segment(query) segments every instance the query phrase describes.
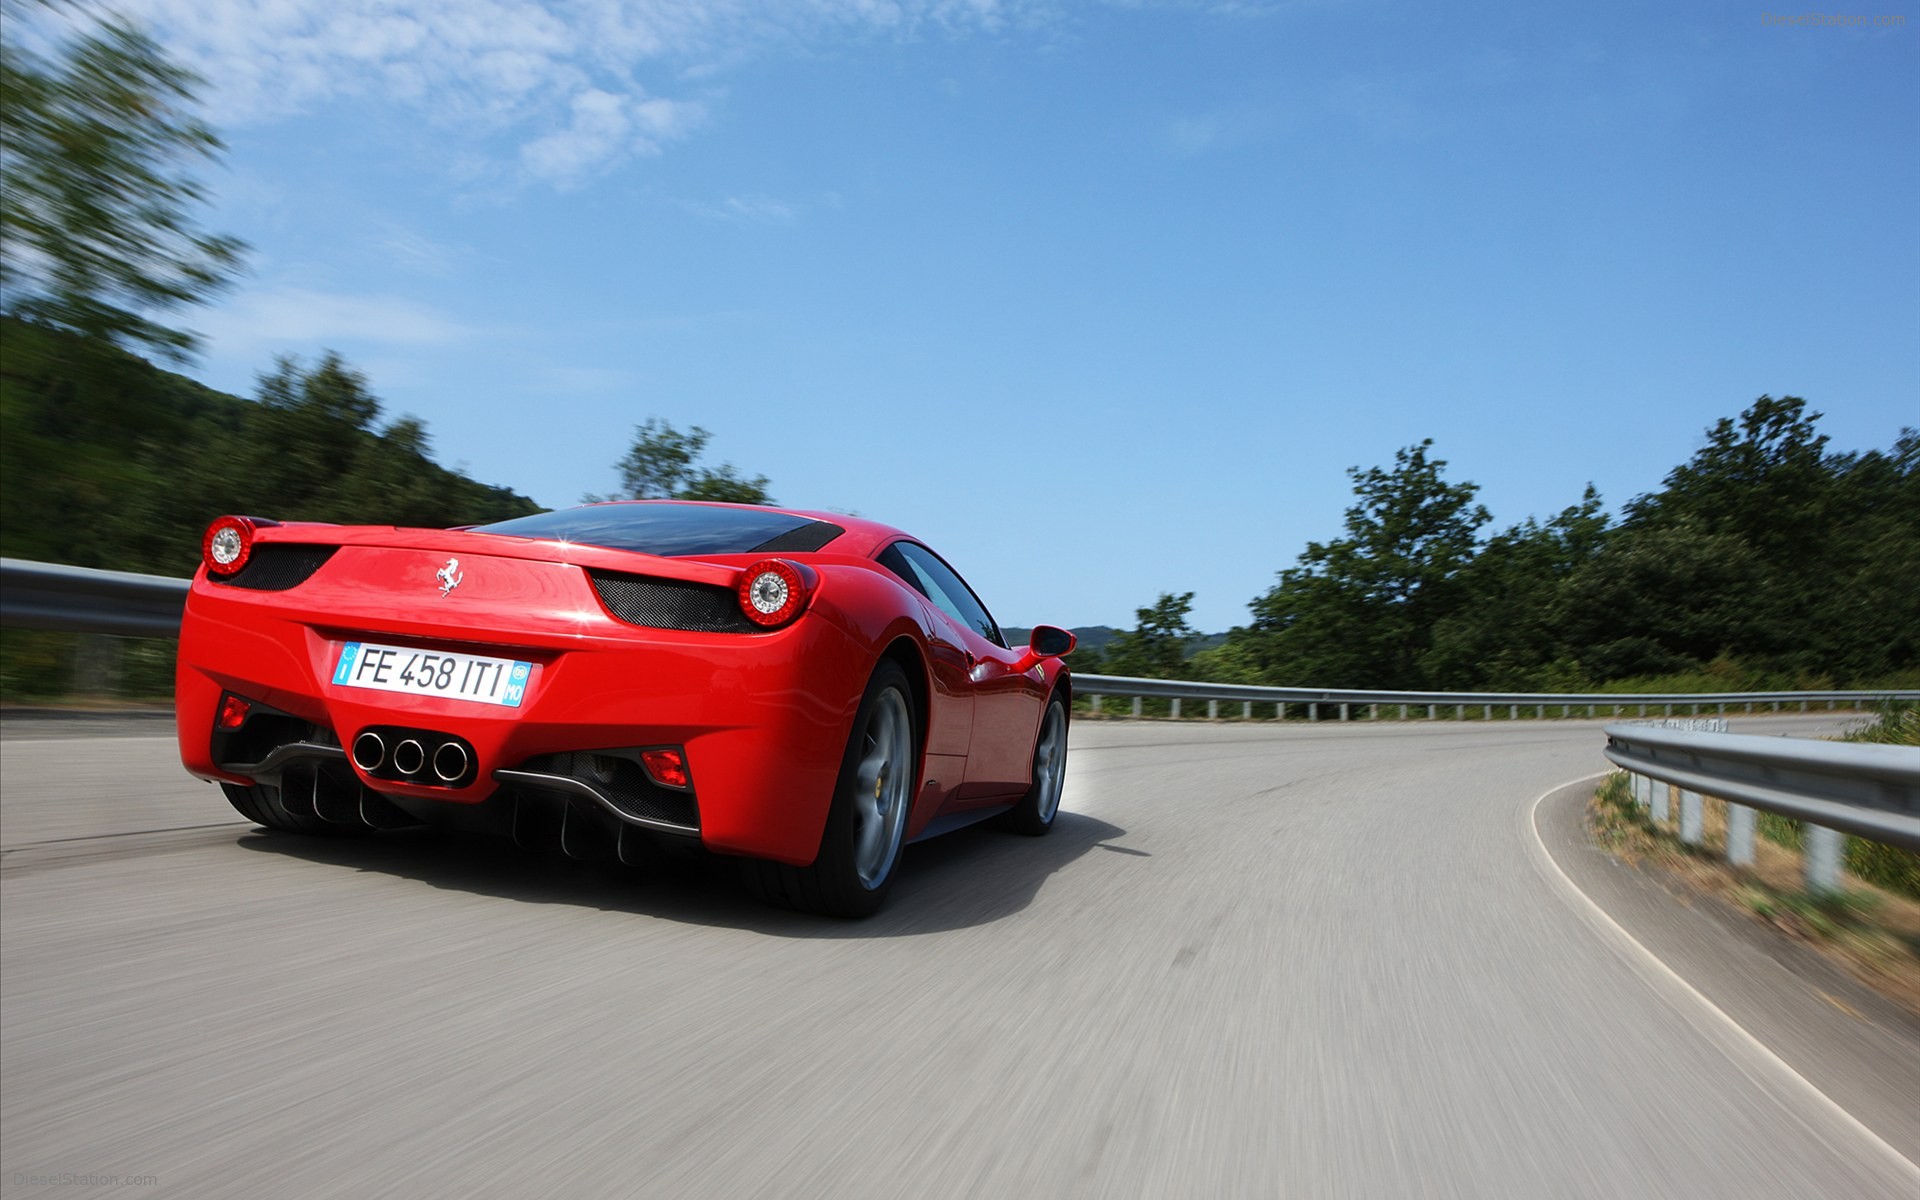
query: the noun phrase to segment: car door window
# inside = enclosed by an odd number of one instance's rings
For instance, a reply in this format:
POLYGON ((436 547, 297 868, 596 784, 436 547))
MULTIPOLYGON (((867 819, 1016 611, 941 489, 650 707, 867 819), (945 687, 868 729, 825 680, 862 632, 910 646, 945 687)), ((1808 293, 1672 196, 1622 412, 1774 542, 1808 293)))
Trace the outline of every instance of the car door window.
POLYGON ((951 618, 995 645, 1005 648, 1006 643, 991 615, 963 580, 942 560, 926 548, 910 542, 897 542, 887 548, 879 561, 911 584, 951 618))

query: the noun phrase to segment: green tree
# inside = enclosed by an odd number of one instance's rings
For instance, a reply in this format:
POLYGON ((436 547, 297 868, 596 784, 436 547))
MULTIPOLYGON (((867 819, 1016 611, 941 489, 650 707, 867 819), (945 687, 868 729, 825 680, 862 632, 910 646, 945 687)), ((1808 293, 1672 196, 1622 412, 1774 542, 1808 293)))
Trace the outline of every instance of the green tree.
POLYGON ((730 463, 723 463, 718 469, 701 469, 675 493, 675 498, 681 499, 764 505, 774 503, 767 490, 769 481, 764 475, 748 479, 740 475, 730 463))
POLYGON ((650 417, 637 428, 629 452, 616 464, 621 476, 621 490, 610 496, 584 496, 587 501, 614 499, 694 499, 749 504, 774 504, 767 490, 770 481, 764 476, 744 477, 729 462, 712 469, 698 464, 712 435, 697 424, 684 432, 659 417, 650 417))
POLYGON ((1707 444, 1666 476, 1661 492, 1638 497, 1627 505, 1623 524, 1628 530, 1667 528, 1690 521, 1715 533, 1737 536, 1765 559, 1777 560, 1819 549, 1829 536, 1826 515, 1837 473, 1823 452, 1829 439, 1815 430, 1822 413, 1809 413, 1803 398, 1761 396, 1737 418, 1722 418, 1707 432, 1707 444))
POLYGON ((1571 580, 1564 601, 1564 631, 1570 648, 1598 679, 1699 668, 1716 661, 1786 678, 1869 678, 1915 666, 1920 600, 1910 581, 1920 573, 1920 445, 1907 430, 1891 454, 1831 454, 1804 399, 1763 395, 1737 417, 1718 420, 1691 459, 1668 474, 1660 491, 1634 499, 1602 555, 1571 580))
POLYGON ((259 441, 251 448, 251 474, 274 510, 268 514, 311 520, 343 521, 369 502, 378 506, 394 497, 367 494, 359 489, 362 453, 369 445, 381 405, 370 389, 366 376, 348 366, 339 354, 328 350, 310 370, 297 356, 279 355, 272 370, 260 374, 257 384, 259 441))
POLYGON ((193 351, 195 335, 162 324, 151 316, 200 302, 226 285, 239 268, 244 247, 237 239, 202 232, 191 215, 206 196, 190 168, 217 157, 223 144, 192 112, 198 76, 169 60, 148 35, 119 20, 107 20, 67 42, 52 60, 42 59, 12 36, 0 41, 0 302, 7 314, 125 348, 147 347, 178 360, 193 351))
POLYGON ((1308 545, 1295 567, 1282 571, 1278 585, 1252 603, 1254 622, 1232 638, 1236 661, 1257 663, 1269 681, 1359 687, 1415 687, 1425 682, 1421 667, 1436 623, 1452 613, 1459 602, 1458 576, 1475 555, 1478 528, 1491 518, 1485 508, 1474 501, 1478 485, 1445 481, 1446 461, 1429 457, 1431 438, 1396 452, 1394 468, 1349 469, 1358 502, 1345 512, 1346 538, 1308 545))
POLYGON ((1570 574, 1552 609, 1559 634, 1571 653, 1596 681, 1694 671, 1719 657, 1751 655, 1756 641, 1755 591, 1763 584, 1763 564, 1743 539, 1689 521, 1620 533, 1599 554, 1570 574))
POLYGON ((1920 574, 1920 432, 1907 427, 1890 450, 1831 458, 1836 477, 1830 497, 1829 524, 1834 539, 1812 569, 1825 575, 1808 578, 1803 586, 1808 595, 1805 633, 1808 651, 1818 656, 1817 671, 1851 679, 1865 679, 1920 668, 1920 574))
POLYGON ((260 403, 230 397, 111 347, 88 349, 78 336, 0 316, 0 552, 13 557, 180 575, 193 569, 205 523, 220 513, 241 512, 282 519, 436 526, 481 523, 538 511, 528 498, 449 472, 430 460, 427 430, 410 416, 375 429, 380 405, 364 377, 331 352, 313 367, 285 358, 261 378, 260 403), (90 352, 113 369, 75 377, 70 364, 90 352), (133 410, 135 400, 154 418, 141 423, 109 418, 133 410))
POLYGON ((1579 505, 1569 507, 1544 524, 1530 518, 1489 539, 1457 576, 1458 595, 1451 611, 1435 623, 1431 645, 1421 659, 1421 676, 1435 687, 1448 690, 1544 690, 1543 673, 1562 653, 1562 627, 1568 616, 1561 601, 1566 582, 1605 547, 1610 521, 1597 490, 1589 484, 1579 505))
POLYGON ((1107 646, 1101 673, 1140 678, 1180 678, 1187 658, 1187 649, 1196 632, 1188 622, 1194 592, 1178 594, 1162 593, 1151 607, 1136 609, 1137 628, 1118 633, 1107 646))

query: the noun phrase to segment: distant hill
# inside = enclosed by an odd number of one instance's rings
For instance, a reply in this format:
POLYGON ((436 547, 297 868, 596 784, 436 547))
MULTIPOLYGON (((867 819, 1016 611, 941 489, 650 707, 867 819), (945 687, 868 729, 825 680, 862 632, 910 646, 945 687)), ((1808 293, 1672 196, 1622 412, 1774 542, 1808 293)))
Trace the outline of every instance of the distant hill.
MULTIPOLYGON (((1078 647, 1103 653, 1107 646, 1121 631, 1106 625, 1087 627, 1073 627, 1069 630, 1075 635, 1078 647)), ((1017 627, 1003 626, 1001 631, 1010 645, 1017 646, 1026 644, 1030 638, 1032 627, 1017 627)))
POLYGON ((363 379, 343 364, 286 376, 287 386, 272 404, 225 394, 124 352, 11 318, 0 318, 0 554, 10 557, 178 576, 193 571, 206 523, 224 513, 248 513, 277 519, 434 526, 480 523, 539 511, 529 498, 446 469, 428 458, 429 438, 420 422, 404 417, 377 425, 380 406, 363 379))

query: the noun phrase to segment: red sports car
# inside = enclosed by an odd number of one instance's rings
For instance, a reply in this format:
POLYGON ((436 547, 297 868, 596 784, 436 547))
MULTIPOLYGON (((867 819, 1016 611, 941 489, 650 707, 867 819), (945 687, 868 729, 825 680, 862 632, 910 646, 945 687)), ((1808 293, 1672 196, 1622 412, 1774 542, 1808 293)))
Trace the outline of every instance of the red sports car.
POLYGON ((750 887, 776 903, 839 915, 866 915, 884 901, 904 844, 992 816, 1028 835, 1048 832, 1058 810, 1066 759, 1072 634, 1044 625, 1014 649, 965 581, 932 550, 893 528, 845 516, 726 504, 640 501, 588 505, 457 530, 353 527, 224 516, 208 529, 182 623, 177 675, 178 739, 186 768, 221 785, 242 815, 269 828, 304 833, 436 822, 508 832, 523 842, 555 837, 568 854, 635 856, 645 839, 671 839, 742 859, 750 887))

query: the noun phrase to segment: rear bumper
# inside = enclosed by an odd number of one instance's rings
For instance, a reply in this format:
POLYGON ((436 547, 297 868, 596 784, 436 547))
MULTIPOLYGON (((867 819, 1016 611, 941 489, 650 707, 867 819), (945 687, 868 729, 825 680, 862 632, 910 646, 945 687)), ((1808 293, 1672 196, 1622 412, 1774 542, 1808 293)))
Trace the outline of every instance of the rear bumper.
MULTIPOLYGON (((634 628, 601 613, 576 619, 564 632, 433 627, 413 615, 351 627, 301 611, 292 594, 237 593, 199 580, 188 597, 175 679, 179 749, 187 770, 206 779, 249 784, 265 774, 239 775, 235 760, 216 761, 214 722, 223 692, 231 692, 292 715, 316 728, 298 741, 350 747, 368 727, 406 727, 464 740, 473 749, 473 771, 462 786, 433 786, 374 776, 344 755, 326 769, 353 772, 363 787, 404 800, 409 811, 482 803, 503 786, 494 772, 551 771, 545 756, 657 746, 684 747, 702 844, 713 850, 805 865, 816 854, 852 718, 872 665, 871 654, 835 622, 813 614, 770 634, 710 634, 634 628), (520 708, 346 687, 331 682, 341 646, 355 639, 530 660, 537 666, 520 708)), ((520 787, 529 782, 510 773, 504 781, 520 787)))

